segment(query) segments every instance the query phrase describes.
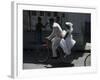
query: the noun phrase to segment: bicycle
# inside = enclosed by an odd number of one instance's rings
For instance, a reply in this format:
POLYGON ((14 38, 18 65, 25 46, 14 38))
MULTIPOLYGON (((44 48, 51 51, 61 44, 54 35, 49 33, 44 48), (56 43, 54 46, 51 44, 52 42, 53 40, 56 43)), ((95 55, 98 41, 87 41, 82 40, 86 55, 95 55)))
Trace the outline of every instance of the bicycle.
POLYGON ((51 50, 50 49, 51 41, 46 39, 45 38, 45 43, 44 43, 40 46, 40 50, 38 49, 39 50, 35 52, 39 53, 38 56, 39 57, 37 61, 39 62, 43 62, 41 63, 46 62, 47 62, 50 56, 51 50), (40 53, 41 50, 42 53, 40 53))

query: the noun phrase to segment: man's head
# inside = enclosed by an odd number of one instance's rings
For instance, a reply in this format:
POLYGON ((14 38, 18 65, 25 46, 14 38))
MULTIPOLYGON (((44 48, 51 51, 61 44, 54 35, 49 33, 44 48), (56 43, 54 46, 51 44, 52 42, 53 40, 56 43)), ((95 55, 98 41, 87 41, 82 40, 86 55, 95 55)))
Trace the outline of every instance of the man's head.
POLYGON ((60 25, 58 23, 54 22, 53 25, 53 27, 59 27, 60 25))
POLYGON ((59 22, 60 21, 60 17, 58 15, 56 18, 56 22, 59 22))
POLYGON ((52 18, 50 18, 49 21, 50 24, 53 24, 54 23, 54 19, 52 18))
POLYGON ((51 19, 50 17, 49 22, 51 28, 51 30, 54 22, 54 19, 52 17, 51 19))

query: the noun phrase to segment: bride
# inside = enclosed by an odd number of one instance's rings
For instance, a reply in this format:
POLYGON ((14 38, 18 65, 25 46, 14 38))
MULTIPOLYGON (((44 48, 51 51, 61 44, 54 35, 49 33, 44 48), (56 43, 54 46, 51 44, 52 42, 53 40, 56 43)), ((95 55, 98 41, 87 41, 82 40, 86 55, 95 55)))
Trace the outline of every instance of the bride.
POLYGON ((67 22, 65 23, 66 31, 63 31, 62 34, 66 34, 65 33, 67 34, 63 37, 65 38, 62 38, 60 42, 60 46, 63 50, 65 54, 64 57, 66 57, 66 56, 71 54, 71 50, 73 46, 74 46, 76 42, 73 38, 72 34, 73 28, 73 24, 71 22, 67 22))

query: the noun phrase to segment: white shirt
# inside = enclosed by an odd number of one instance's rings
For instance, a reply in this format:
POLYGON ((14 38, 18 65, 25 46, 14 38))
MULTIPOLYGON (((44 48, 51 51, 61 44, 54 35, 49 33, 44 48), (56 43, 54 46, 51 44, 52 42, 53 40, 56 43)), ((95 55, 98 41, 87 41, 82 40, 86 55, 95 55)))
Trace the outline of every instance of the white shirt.
POLYGON ((53 27, 53 31, 52 32, 48 38, 50 40, 55 37, 62 37, 62 31, 63 31, 58 23, 54 22, 53 27))

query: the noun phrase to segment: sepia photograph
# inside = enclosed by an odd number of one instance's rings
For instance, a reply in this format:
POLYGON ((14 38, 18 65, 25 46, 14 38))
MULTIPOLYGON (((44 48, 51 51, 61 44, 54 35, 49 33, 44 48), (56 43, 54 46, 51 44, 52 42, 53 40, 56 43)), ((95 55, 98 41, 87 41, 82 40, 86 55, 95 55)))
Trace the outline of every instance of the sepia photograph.
POLYGON ((35 10, 23 10, 22 15, 23 23, 23 54, 23 69, 26 70, 32 69, 53 68, 78 67, 84 67, 91 66, 91 13, 73 12, 67 12, 53 11, 35 10))

